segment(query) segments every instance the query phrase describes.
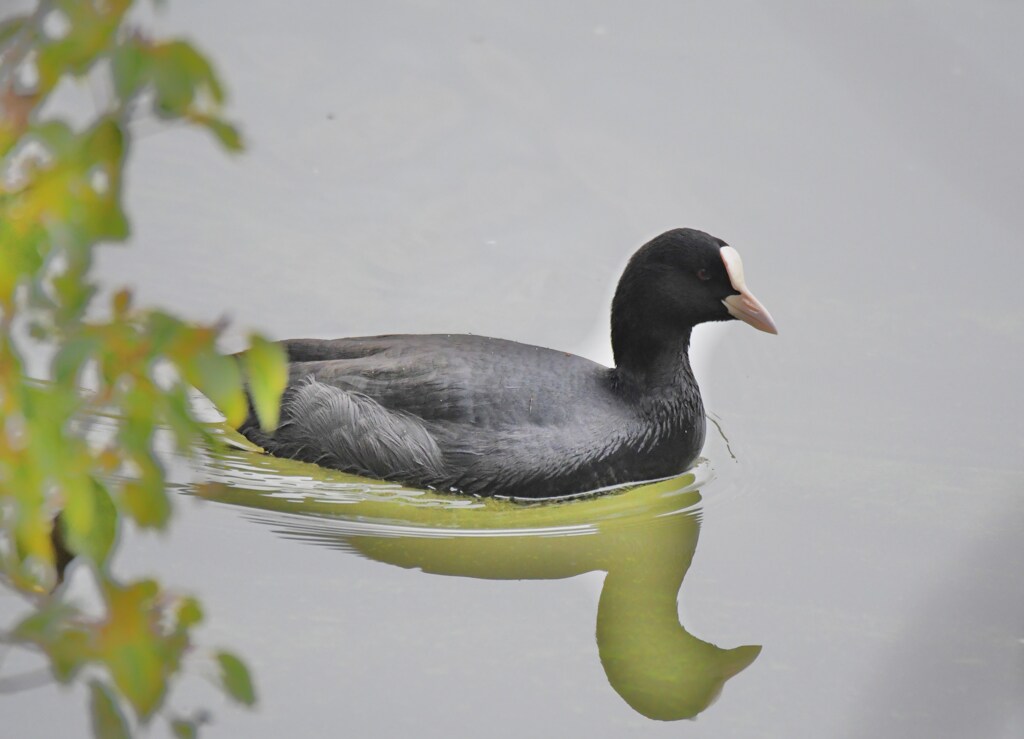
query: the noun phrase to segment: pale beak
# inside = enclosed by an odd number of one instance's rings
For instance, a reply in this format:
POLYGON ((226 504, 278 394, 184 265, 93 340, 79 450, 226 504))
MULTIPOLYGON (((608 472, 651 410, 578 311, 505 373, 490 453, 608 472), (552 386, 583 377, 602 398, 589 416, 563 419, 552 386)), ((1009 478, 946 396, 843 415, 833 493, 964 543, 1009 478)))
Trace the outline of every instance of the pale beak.
POLYGON ((778 332, 771 315, 746 287, 744 278, 742 262, 738 253, 733 247, 725 246, 719 249, 732 286, 739 294, 729 296, 722 301, 730 315, 760 330, 773 334, 778 332))

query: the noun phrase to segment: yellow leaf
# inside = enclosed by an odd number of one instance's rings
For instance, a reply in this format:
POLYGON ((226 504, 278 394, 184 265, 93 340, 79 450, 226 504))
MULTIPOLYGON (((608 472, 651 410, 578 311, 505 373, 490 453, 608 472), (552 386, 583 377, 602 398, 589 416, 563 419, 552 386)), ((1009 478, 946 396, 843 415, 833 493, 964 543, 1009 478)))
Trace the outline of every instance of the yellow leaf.
POLYGON ((130 734, 126 721, 112 693, 108 687, 97 680, 92 680, 90 684, 92 724, 94 736, 106 739, 130 739, 130 734))
POLYGON ((201 352, 190 361, 182 366, 187 380, 210 399, 225 415, 229 424, 237 427, 245 420, 247 413, 247 405, 241 382, 241 373, 235 361, 220 354, 211 348, 201 352))
POLYGON ((280 398, 287 384, 288 378, 288 366, 285 353, 279 344, 270 341, 258 335, 252 335, 250 348, 243 356, 250 394, 262 428, 267 431, 273 430, 279 421, 280 398))

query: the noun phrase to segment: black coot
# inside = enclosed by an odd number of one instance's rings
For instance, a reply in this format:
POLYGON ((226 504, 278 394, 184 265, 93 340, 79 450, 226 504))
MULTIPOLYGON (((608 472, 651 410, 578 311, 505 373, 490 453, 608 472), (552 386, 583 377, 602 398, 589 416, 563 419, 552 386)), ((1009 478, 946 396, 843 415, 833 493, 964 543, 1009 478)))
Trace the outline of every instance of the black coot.
POLYGON ((761 330, 777 333, 770 315, 745 287, 740 256, 724 242, 698 230, 676 229, 660 235, 639 249, 629 262, 619 282, 612 305, 611 340, 616 366, 612 369, 568 353, 504 340, 470 335, 398 335, 330 340, 300 339, 284 341, 290 361, 290 381, 282 400, 281 423, 273 433, 262 432, 252 414, 239 431, 273 454, 418 487, 475 494, 539 498, 575 494, 616 484, 668 477, 685 471, 701 451, 705 435, 705 412, 687 355, 692 328, 700 322, 739 319, 761 330))

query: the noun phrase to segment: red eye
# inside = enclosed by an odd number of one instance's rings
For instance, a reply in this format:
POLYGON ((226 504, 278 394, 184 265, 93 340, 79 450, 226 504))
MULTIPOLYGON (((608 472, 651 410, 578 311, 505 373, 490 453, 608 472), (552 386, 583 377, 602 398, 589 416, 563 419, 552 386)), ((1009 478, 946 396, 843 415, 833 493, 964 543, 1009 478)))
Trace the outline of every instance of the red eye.
POLYGON ((703 281, 707 281, 711 279, 711 275, 708 269, 702 268, 697 271, 696 275, 699 279, 703 281))

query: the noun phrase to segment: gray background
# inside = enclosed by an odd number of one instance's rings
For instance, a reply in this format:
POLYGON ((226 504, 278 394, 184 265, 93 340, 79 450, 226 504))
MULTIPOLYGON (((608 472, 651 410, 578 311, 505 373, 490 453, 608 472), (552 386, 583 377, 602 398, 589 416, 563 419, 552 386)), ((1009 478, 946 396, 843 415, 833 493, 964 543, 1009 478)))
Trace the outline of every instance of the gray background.
MULTIPOLYGON (((231 115, 243 122, 250 148, 240 159, 222 156, 205 135, 141 120, 127 188, 134 229, 132 249, 108 249, 97 267, 105 283, 136 285, 139 300, 207 321, 226 314, 235 324, 225 349, 240 349, 247 327, 279 337, 449 331, 491 334, 607 359, 607 301, 632 249, 666 228, 687 224, 725 238, 743 254, 749 286, 773 312, 782 333, 773 338, 737 325, 701 328, 695 347, 701 387, 739 459, 713 447, 700 545, 682 591, 682 620, 695 635, 722 646, 763 643, 764 652, 697 721, 662 725, 637 715, 611 691, 597 661, 593 625, 599 575, 552 582, 487 582, 423 575, 278 537, 235 509, 183 499, 170 537, 130 537, 119 567, 126 573, 151 572, 204 598, 210 618, 203 640, 232 646, 249 658, 259 679, 261 703, 252 714, 218 705, 210 736, 361 736, 1016 737, 1024 733, 1024 435, 1019 417, 1024 318, 1019 292, 1024 183, 1024 5, 1011 2, 450 2, 409 0, 377 3, 175 2, 155 22, 161 32, 185 32, 212 54, 231 90, 231 115)), ((5 736, 77 736, 85 728, 83 696, 47 688, 0 698, 5 736)), ((212 688, 192 679, 182 686, 185 704, 211 702, 212 688)), ((18 604, 2 595, 0 613, 14 613, 18 604)))

